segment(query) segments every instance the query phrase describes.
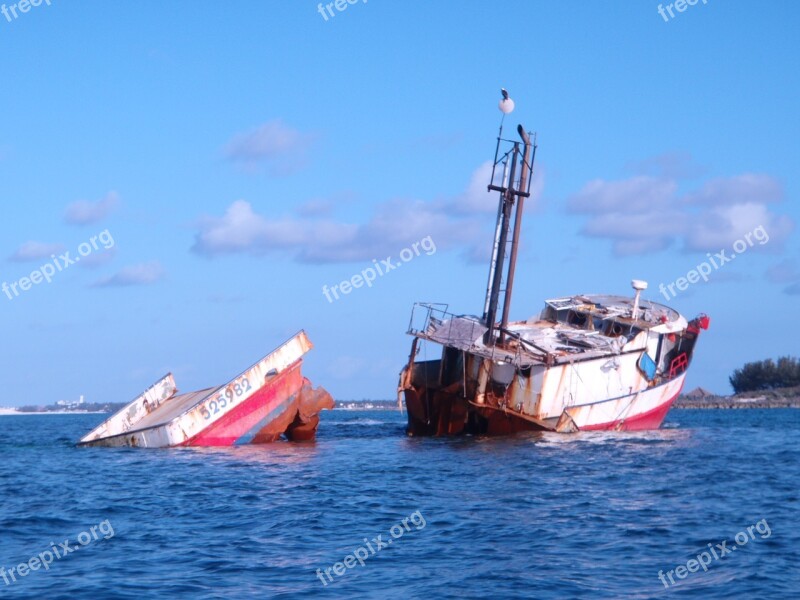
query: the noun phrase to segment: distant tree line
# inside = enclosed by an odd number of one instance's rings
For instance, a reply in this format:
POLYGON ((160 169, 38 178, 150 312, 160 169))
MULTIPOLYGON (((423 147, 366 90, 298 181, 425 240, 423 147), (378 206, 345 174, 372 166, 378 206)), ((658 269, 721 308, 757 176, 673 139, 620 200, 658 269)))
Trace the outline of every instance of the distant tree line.
POLYGON ((789 357, 781 357, 775 362, 771 359, 744 364, 742 368, 735 370, 729 380, 736 393, 800 386, 800 359, 789 357))

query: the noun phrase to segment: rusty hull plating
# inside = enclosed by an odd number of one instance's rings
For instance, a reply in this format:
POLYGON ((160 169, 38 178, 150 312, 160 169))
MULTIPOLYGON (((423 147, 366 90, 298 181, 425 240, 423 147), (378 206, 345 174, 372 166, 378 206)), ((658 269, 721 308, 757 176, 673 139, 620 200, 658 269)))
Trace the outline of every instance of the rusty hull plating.
POLYGON ((568 432, 580 430, 633 430, 658 428, 681 389, 700 329, 708 328, 708 317, 701 316, 689 323, 673 309, 654 303, 642 302, 643 311, 635 321, 630 316, 633 300, 615 296, 578 296, 548 301, 540 317, 510 324, 505 331, 506 343, 485 345, 483 338, 487 329, 477 317, 451 315, 442 305, 416 304, 409 333, 414 336, 410 360, 400 374, 399 391, 407 402, 409 435, 506 434, 529 430, 568 432), (416 361, 423 343, 442 348, 440 359, 416 361), (419 327, 413 322, 421 317, 419 327))

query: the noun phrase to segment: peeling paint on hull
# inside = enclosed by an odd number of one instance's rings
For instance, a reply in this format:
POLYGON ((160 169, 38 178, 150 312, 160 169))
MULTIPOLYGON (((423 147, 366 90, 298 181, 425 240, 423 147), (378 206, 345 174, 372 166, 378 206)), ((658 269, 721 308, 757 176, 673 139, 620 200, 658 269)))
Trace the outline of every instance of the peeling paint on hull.
POLYGON ((629 431, 651 430, 660 428, 664 420, 672 405, 677 398, 679 393, 667 401, 651 410, 633 416, 625 420, 584 426, 580 429, 586 431, 593 430, 606 430, 629 431))
POLYGON ((409 414, 408 435, 439 436, 456 435, 469 432, 490 435, 504 435, 527 431, 556 431, 564 433, 594 430, 634 431, 658 429, 680 393, 682 381, 676 393, 652 407, 636 395, 623 399, 609 400, 591 405, 594 409, 602 408, 604 413, 619 411, 620 406, 629 403, 625 417, 599 422, 591 420, 593 416, 587 407, 576 406, 565 409, 565 413, 569 415, 574 428, 559 428, 560 419, 550 419, 536 422, 519 413, 506 409, 477 405, 456 397, 440 397, 430 418, 434 425, 430 425, 427 417, 418 417, 423 413, 418 394, 407 389, 405 399, 409 414), (477 431, 469 429, 470 416, 477 416, 485 425, 477 431))
MULTIPOLYGON (((415 338, 409 362, 401 373, 398 390, 408 409, 408 434, 414 436, 447 436, 464 434, 501 435, 524 431, 551 431, 566 433, 584 430, 636 431, 659 428, 682 388, 700 330, 708 327, 708 318, 703 315, 689 323, 676 313, 672 313, 672 322, 659 317, 652 326, 641 321, 624 336, 611 336, 608 342, 595 332, 591 343, 577 349, 553 345, 554 353, 544 356, 528 352, 521 345, 483 346, 480 342, 483 331, 473 326, 475 321, 451 323, 447 318, 428 319, 422 329, 411 331, 415 338), (417 362, 418 344, 434 341, 441 348, 441 359, 417 362), (647 358, 653 364, 649 373, 641 366, 647 358)), ((558 340, 579 339, 587 333, 566 328, 557 321, 530 320, 509 325, 510 335, 520 331, 531 331, 543 339, 552 330, 560 331, 558 340)), ((599 303, 593 304, 584 298, 593 311, 598 312, 599 303)), ((608 319, 613 324, 619 312, 608 319)), ((538 343, 535 350, 542 350, 544 344, 538 343)))

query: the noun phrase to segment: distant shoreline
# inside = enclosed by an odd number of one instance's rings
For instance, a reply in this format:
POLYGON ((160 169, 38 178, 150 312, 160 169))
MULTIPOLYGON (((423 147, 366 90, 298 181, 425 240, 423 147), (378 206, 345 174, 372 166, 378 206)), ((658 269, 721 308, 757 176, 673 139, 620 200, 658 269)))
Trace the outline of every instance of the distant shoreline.
MULTIPOLYGON (((697 390, 681 396, 673 403, 673 409, 707 410, 719 410, 800 408, 800 387, 786 389, 744 393, 739 395, 721 396, 709 393, 698 394, 697 390)), ((21 411, 11 407, 0 407, 0 416, 112 414, 121 407, 111 405, 108 410, 58 410, 45 408, 37 411, 21 411)), ((358 401, 337 401, 334 410, 339 411, 396 411, 400 410, 396 400, 358 401)))
POLYGON ((800 408, 800 399, 787 400, 783 402, 767 401, 760 401, 746 402, 729 398, 722 397, 715 400, 703 400, 699 401, 692 399, 680 398, 672 405, 672 409, 702 410, 714 410, 718 409, 729 410, 763 409, 800 408))
POLYGON ((730 396, 722 396, 706 393, 698 393, 703 391, 699 389, 679 397, 673 405, 673 408, 694 409, 755 409, 778 408, 800 408, 800 386, 797 387, 755 392, 747 392, 730 396))

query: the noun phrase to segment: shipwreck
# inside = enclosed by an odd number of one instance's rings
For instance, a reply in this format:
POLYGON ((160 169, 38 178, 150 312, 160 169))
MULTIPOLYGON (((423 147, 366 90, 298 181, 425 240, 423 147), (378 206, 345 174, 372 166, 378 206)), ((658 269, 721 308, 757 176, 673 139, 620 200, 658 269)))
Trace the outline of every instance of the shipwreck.
MULTIPOLYGON (((581 294, 547 300, 541 313, 520 322, 509 319, 525 198, 529 197, 537 144, 536 137, 518 126, 519 140, 504 140, 502 120, 488 192, 499 192, 498 210, 483 313, 479 316, 450 314, 447 304, 416 303, 413 308, 408 333, 414 337, 408 361, 399 375, 398 400, 407 406, 409 435, 505 434, 528 430, 571 432, 586 430, 641 430, 658 428, 681 391, 700 332, 710 325, 706 314, 689 321, 672 308, 640 298, 648 283, 633 279, 634 297, 597 294, 581 294), (425 344, 432 345, 434 360, 416 360, 425 344)), ((505 116, 513 110, 513 103, 504 89, 500 107, 505 116)))
POLYGON ((80 440, 78 446, 125 446, 155 448, 182 446, 225 446, 273 442, 282 436, 292 441, 306 441, 315 439, 320 410, 333 408, 334 402, 329 393, 322 388, 315 388, 301 373, 303 357, 313 346, 303 330, 246 370, 223 385, 186 393, 179 394, 172 373, 164 376, 115 414, 99 425, 80 440))

